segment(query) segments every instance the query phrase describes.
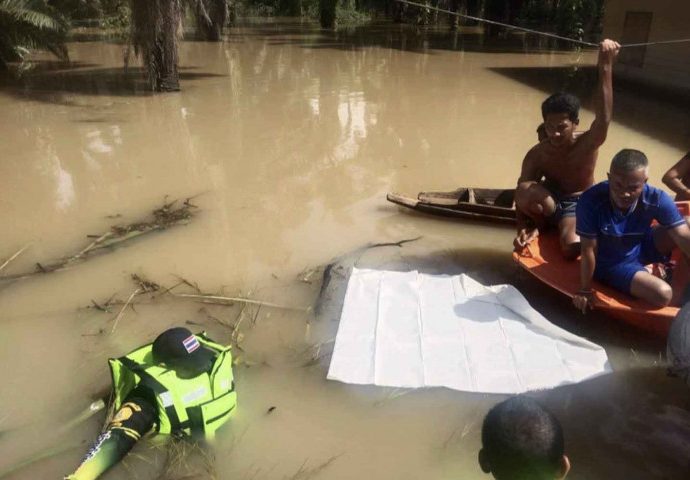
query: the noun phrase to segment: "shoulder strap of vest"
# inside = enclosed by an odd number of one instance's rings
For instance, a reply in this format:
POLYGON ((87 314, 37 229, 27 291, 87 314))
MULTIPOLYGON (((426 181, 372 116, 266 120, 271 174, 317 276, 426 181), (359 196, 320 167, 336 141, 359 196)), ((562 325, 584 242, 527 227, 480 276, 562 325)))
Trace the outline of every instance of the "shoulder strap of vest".
MULTIPOLYGON (((125 366, 134 372, 140 377, 143 384, 154 392, 156 396, 160 397, 160 395, 168 392, 172 400, 172 396, 167 389, 143 368, 138 364, 132 360, 126 357, 121 357, 120 360, 125 366)), ((189 421, 180 422, 174 402, 172 404, 164 407, 170 422, 172 432, 177 432, 189 427, 189 421)))

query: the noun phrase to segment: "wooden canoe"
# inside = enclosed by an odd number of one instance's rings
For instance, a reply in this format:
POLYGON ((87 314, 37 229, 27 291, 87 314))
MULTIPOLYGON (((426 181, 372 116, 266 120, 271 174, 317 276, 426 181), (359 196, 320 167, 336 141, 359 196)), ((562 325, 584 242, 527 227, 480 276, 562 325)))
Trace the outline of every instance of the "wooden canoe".
MULTIPOLYGON (((595 282, 593 286, 595 297, 594 309, 599 309, 620 320, 639 328, 666 337, 672 321, 679 311, 678 304, 690 277, 687 264, 680 251, 675 249, 672 256, 675 266, 672 276, 672 287, 675 295, 670 307, 656 308, 641 300, 636 299, 605 285, 595 282)), ((558 236, 554 232, 541 235, 522 251, 513 253, 514 260, 524 269, 542 282, 572 298, 579 289, 579 262, 565 260, 561 254, 558 236)), ((684 217, 690 215, 690 202, 675 202, 684 217)))
POLYGON ((515 223, 514 189, 461 188, 450 192, 420 192, 416 199, 392 192, 387 195, 387 200, 398 205, 429 214, 466 219, 471 219, 505 223, 515 223))

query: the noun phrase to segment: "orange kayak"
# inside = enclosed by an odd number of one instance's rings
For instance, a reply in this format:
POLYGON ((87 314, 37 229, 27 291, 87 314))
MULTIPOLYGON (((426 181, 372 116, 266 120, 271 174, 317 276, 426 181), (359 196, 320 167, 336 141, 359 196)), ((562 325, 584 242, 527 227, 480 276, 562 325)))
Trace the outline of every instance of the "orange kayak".
MULTIPOLYGON (((671 306, 656 308, 644 301, 635 299, 608 286, 595 282, 593 286, 595 298, 594 309, 599 309, 618 319, 636 327, 661 335, 666 336, 671 324, 679 309, 676 305, 688 283, 689 277, 688 267, 680 251, 675 249, 672 258, 676 266, 673 271, 672 284, 674 296, 671 306)), ((572 298, 579 289, 579 261, 565 260, 561 255, 558 237, 554 232, 541 235, 520 252, 513 252, 513 259, 525 270, 547 285, 572 298)), ((690 202, 675 202, 681 212, 685 216, 690 215, 690 202)))

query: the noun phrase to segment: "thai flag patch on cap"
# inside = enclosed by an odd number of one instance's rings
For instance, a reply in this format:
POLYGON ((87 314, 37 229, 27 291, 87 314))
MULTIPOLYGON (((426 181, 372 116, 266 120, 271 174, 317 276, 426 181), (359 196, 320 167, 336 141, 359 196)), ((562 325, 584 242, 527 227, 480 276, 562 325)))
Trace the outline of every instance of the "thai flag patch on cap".
POLYGON ((192 353, 200 347, 200 345, 198 341, 194 335, 192 335, 182 341, 185 348, 188 353, 192 353))

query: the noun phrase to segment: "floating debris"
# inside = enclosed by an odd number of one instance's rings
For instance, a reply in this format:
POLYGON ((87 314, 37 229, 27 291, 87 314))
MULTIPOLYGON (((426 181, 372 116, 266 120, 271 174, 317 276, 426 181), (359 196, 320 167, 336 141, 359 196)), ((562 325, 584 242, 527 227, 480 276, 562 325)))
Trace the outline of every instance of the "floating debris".
POLYGON ((116 329, 120 319, 127 308, 131 303, 135 296, 142 292, 140 288, 136 288, 130 295, 128 299, 115 318, 113 325, 111 329, 111 333, 114 333, 116 329))
POLYGON ((207 449, 204 444, 186 439, 172 437, 169 441, 156 448, 164 448, 166 456, 160 474, 156 480, 181 480, 204 479, 214 480, 218 478, 217 472, 215 466, 215 459, 212 452, 207 449))
MULTIPOLYGON (((328 299, 327 291, 329 287, 333 275, 337 274, 342 277, 346 276, 342 271, 347 267, 348 269, 355 265, 366 251, 376 248, 387 247, 395 247, 402 248, 403 244, 414 242, 420 240, 422 236, 406 239, 395 242, 371 243, 366 244, 346 254, 338 256, 329 263, 323 268, 322 280, 320 290, 314 303, 313 310, 318 317, 324 312, 324 306, 328 299)), ((315 271, 321 270, 317 267, 315 271)))
POLYGON ((235 302, 256 305, 273 308, 310 312, 310 308, 282 305, 269 302, 240 297, 227 297, 208 294, 178 294, 172 293, 172 295, 177 297, 198 299, 202 301, 202 303, 207 303, 225 305, 234 305, 235 302))
MULTIPOLYGON (((197 206, 190 203, 191 197, 176 208, 177 200, 167 203, 152 212, 152 218, 125 225, 113 225, 109 231, 98 235, 87 235, 87 238, 95 239, 85 247, 76 253, 48 263, 36 263, 35 271, 11 275, 0 276, 0 281, 12 281, 31 277, 40 274, 50 273, 63 270, 105 251, 111 251, 115 248, 133 239, 152 232, 164 230, 177 225, 186 225, 196 213, 197 206)), ((28 247, 24 248, 11 257, 0 270, 25 250, 28 247)))
POLYGON ((312 468, 306 468, 307 460, 304 461, 296 473, 289 478, 289 480, 305 480, 310 479, 315 477, 319 474, 334 462, 334 461, 343 454, 339 454, 331 457, 324 462, 312 468))
POLYGON ((8 265, 25 251, 31 244, 27 244, 15 253, 4 262, 3 263, 0 267, 0 271, 2 271, 8 265))

